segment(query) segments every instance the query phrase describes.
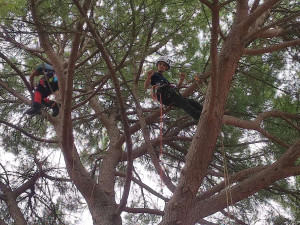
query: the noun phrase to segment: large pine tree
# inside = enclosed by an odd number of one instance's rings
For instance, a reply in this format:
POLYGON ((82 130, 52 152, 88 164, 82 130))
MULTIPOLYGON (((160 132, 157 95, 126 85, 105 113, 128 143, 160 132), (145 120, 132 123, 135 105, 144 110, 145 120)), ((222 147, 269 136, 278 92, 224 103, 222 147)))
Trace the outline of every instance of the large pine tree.
POLYGON ((134 1, 60 1, 17 0, 8 2, 0 0, 0 103, 1 154, 0 167, 0 224, 76 224, 86 204, 95 225, 140 224, 181 225, 200 224, 255 224, 264 209, 265 222, 271 224, 294 224, 300 221, 299 202, 300 145, 299 82, 300 9, 298 1, 278 0, 246 0, 134 1), (195 121, 176 107, 164 107, 162 121, 159 103, 152 100, 150 91, 143 90, 146 70, 155 69, 155 60, 162 55, 168 55, 172 60, 172 68, 165 75, 171 82, 178 83, 178 72, 187 73, 187 81, 179 92, 202 103, 204 107, 200 120, 195 121), (28 77, 35 65, 44 61, 54 66, 59 82, 59 93, 55 93, 60 105, 60 114, 55 118, 44 108, 42 115, 24 116, 23 112, 30 107, 33 94, 28 77), (6 156, 14 159, 9 162, 6 156))

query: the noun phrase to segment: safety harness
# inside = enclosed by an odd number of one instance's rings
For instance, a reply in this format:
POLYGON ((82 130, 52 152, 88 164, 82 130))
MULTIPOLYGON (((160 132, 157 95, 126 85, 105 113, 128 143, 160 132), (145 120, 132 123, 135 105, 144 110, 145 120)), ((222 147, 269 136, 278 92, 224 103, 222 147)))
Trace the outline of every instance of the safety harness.
MULTIPOLYGON (((158 101, 157 96, 159 95, 165 99, 166 100, 170 101, 170 104, 166 104, 168 105, 172 105, 172 103, 170 99, 171 97, 171 95, 174 91, 176 94, 180 94, 178 86, 177 86, 173 84, 160 84, 160 83, 153 86, 152 87, 152 98, 154 101, 158 101)), ((160 100, 161 102, 161 99, 160 100)))

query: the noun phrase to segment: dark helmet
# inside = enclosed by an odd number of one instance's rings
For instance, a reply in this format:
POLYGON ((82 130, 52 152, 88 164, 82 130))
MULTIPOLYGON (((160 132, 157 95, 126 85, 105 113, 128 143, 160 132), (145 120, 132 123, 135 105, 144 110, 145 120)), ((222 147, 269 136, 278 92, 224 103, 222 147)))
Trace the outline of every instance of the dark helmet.
POLYGON ((46 75, 49 79, 50 78, 55 76, 55 71, 46 71, 46 75))

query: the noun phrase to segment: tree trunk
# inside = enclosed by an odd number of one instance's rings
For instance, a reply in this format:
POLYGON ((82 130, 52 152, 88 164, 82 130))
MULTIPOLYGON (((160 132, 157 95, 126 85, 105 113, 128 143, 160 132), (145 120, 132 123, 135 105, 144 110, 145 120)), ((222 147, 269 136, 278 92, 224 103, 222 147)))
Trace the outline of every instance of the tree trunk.
POLYGON ((16 225, 27 225, 27 223, 16 201, 16 197, 15 197, 13 192, 10 190, 9 190, 5 193, 7 197, 7 199, 6 203, 10 214, 14 220, 16 225))
POLYGON ((55 126, 58 138, 62 146, 62 150, 66 164, 67 171, 71 179, 86 201, 92 216, 93 221, 94 225, 122 225, 121 217, 115 214, 116 208, 117 210, 117 205, 114 200, 106 193, 103 190, 96 182, 86 170, 82 164, 76 148, 74 142, 72 134, 69 134, 69 139, 67 142, 66 138, 62 138, 62 128, 61 123, 55 126))
POLYGON ((205 176, 208 166, 211 161, 215 149, 215 145, 220 131, 225 106, 231 83, 232 78, 237 67, 238 62, 242 54, 244 46, 241 33, 237 29, 233 29, 229 35, 220 53, 217 74, 213 74, 206 97, 202 114, 193 140, 187 155, 185 167, 183 168, 179 183, 175 192, 169 203, 167 204, 164 218, 160 225, 182 224, 187 225, 194 224, 197 220, 196 216, 193 209, 195 206, 195 199, 199 188, 205 176), (211 85, 213 81, 215 84, 211 85))

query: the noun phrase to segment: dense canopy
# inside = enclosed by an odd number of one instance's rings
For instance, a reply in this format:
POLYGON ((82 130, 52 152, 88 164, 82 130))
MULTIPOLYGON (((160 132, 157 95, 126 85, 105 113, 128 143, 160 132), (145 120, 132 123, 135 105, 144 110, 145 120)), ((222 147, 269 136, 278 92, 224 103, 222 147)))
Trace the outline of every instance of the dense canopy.
POLYGON ((296 224, 300 222, 300 160, 300 99, 299 94, 300 80, 300 8, 298 0, 186 0, 131 0, 127 1, 75 0, 0 0, 0 131, 0 224, 80 224, 83 211, 89 211, 94 225, 149 224, 171 225, 212 224, 296 224), (204 108, 199 121, 195 121, 181 110, 172 106, 163 108, 162 117, 159 102, 152 100, 151 90, 144 90, 143 84, 148 70, 155 69, 155 61, 160 56, 168 56, 172 61, 172 68, 164 74, 172 83, 178 83, 180 71, 187 75, 181 94, 200 101, 204 108), (29 83, 29 76, 35 65, 42 62, 51 64, 57 73, 60 91, 52 96, 60 103, 60 114, 54 118, 45 107, 40 115, 30 116, 22 114, 32 105, 33 91, 29 83))

